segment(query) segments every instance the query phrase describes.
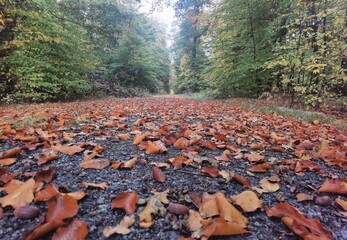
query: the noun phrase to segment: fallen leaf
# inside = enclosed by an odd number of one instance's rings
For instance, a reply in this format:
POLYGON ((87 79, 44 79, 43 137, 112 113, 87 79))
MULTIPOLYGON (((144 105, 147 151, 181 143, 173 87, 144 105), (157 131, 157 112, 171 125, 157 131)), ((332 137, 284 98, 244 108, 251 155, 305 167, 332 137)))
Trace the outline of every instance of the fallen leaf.
POLYGON ((84 151, 84 148, 79 147, 81 146, 75 145, 63 145, 59 144, 55 146, 52 146, 52 149, 56 151, 58 151, 64 154, 69 155, 70 155, 70 156, 80 152, 84 151))
POLYGON ((57 188, 53 185, 49 185, 44 189, 40 191, 35 194, 35 202, 40 201, 47 201, 49 200, 58 194, 59 194, 59 192, 57 188))
POLYGON ((244 212, 253 212, 262 207, 262 203, 263 201, 259 199, 255 193, 253 191, 247 190, 235 196, 231 197, 232 202, 237 205, 241 207, 244 212))
POLYGON ((139 157, 135 157, 131 159, 130 160, 118 163, 113 163, 112 166, 114 169, 122 168, 123 169, 130 169, 134 168, 137 162, 138 158, 139 157))
POLYGON ((169 202, 167 198, 167 193, 168 195, 169 190, 167 190, 163 192, 154 192, 154 196, 150 197, 145 208, 143 210, 139 215, 140 226, 144 228, 148 228, 152 226, 154 223, 154 219, 153 221, 152 215, 159 214, 163 217, 166 213, 166 209, 164 205, 164 204, 168 204, 169 202))
POLYGON ((160 148, 154 144, 153 145, 152 141, 147 141, 146 155, 147 154, 158 154, 160 152, 160 148))
POLYGON ((130 134, 126 133, 128 134, 118 134, 117 137, 122 140, 126 141, 130 140, 130 134))
POLYGON ((211 150, 215 150, 217 149, 216 145, 212 142, 207 140, 208 141, 201 141, 202 146, 206 148, 211 150))
POLYGON ((156 181, 161 183, 165 182, 165 180, 166 178, 164 174, 158 167, 152 166, 152 170, 153 176, 156 181))
POLYGON ((247 187, 250 187, 251 185, 250 181, 246 178, 240 175, 236 174, 235 174, 232 179, 247 187))
POLYGON ((7 166, 11 165, 16 162, 17 159, 15 158, 3 158, 5 159, 0 159, 0 166, 7 166))
POLYGON ((220 156, 216 156, 215 159, 219 161, 229 161, 231 157, 231 153, 230 150, 225 150, 220 156))
POLYGON ((146 133, 138 134, 136 135, 133 140, 133 144, 136 145, 140 144, 149 134, 150 136, 150 133, 148 132, 144 132, 146 133))
POLYGON ((108 189, 108 186, 106 182, 98 183, 94 183, 82 182, 82 184, 85 188, 92 187, 104 189, 104 190, 108 189))
POLYGON ((12 157, 16 155, 21 152, 23 148, 22 147, 18 147, 13 149, 12 149, 1 152, 0 153, 0 159, 3 159, 12 157))
POLYGON ((309 195, 304 193, 300 193, 296 195, 297 202, 307 201, 311 201, 315 198, 311 195, 309 195))
POLYGON ((244 156, 249 162, 254 163, 259 163, 264 162, 264 156, 263 156, 256 154, 245 154, 244 156))
POLYGON ((207 237, 214 236, 221 236, 234 235, 246 233, 248 232, 243 225, 240 225, 236 223, 232 222, 225 221, 222 217, 212 219, 212 223, 204 228, 204 230, 203 235, 207 237))
POLYGON ((347 180, 340 178, 336 179, 326 179, 318 190, 320 192, 325 192, 341 194, 347 194, 347 180))
POLYGON ((338 205, 345 211, 347 211, 347 201, 340 199, 342 198, 338 198, 335 200, 338 205))
POLYGON ((35 181, 31 178, 21 185, 15 190, 9 194, 1 198, 0 199, 0 203, 2 207, 11 206, 16 209, 17 208, 28 205, 29 204, 33 201, 34 197, 34 192, 36 185, 35 181))
POLYGON ((316 219, 309 219, 295 208, 289 204, 285 203, 281 203, 269 209, 266 209, 266 214, 270 217, 280 217, 287 226, 290 229, 296 234, 305 239, 318 239, 327 240, 333 238, 332 234, 325 228, 321 224, 318 218, 316 219))
POLYGON ((75 192, 68 193, 64 194, 72 197, 75 198, 73 199, 79 200, 83 199, 86 195, 86 194, 83 190, 79 190, 75 192))
POLYGON ((264 163, 260 164, 254 165, 248 169, 250 170, 248 171, 253 172, 259 172, 257 173, 267 172, 267 170, 272 169, 272 166, 270 164, 266 163, 264 163))
POLYGON ((259 183, 261 188, 261 192, 259 193, 264 193, 262 192, 268 193, 275 192, 280 189, 280 187, 278 183, 271 183, 268 179, 264 178, 265 179, 261 179, 259 183))
POLYGON ((84 240, 88 234, 87 223, 81 220, 75 219, 67 226, 59 227, 55 233, 52 238, 52 240, 67 240, 71 239, 76 240, 84 240))
POLYGON ((50 183, 53 179, 55 175, 56 172, 54 168, 49 168, 47 169, 38 171, 37 173, 36 171, 35 177, 37 182, 41 182, 40 181, 47 183, 50 183))
POLYGON ((211 166, 207 166, 203 168, 202 167, 202 172, 205 173, 214 178, 219 176, 219 169, 217 167, 211 166))
POLYGON ((193 210, 189 210, 189 215, 187 219, 185 220, 183 224, 186 226, 187 226, 188 230, 192 232, 192 237, 195 238, 200 238, 202 233, 201 232, 202 226, 201 222, 203 219, 200 214, 200 213, 193 210))
POLYGON ((174 147, 179 149, 183 149, 187 148, 190 144, 189 140, 183 137, 179 138, 174 144, 174 147))
POLYGON ((125 216, 117 226, 115 227, 108 226, 103 230, 103 234, 106 238, 109 237, 115 233, 125 235, 130 233, 132 231, 128 228, 135 222, 135 218, 132 216, 125 216))
POLYGON ((129 215, 135 212, 136 208, 136 204, 138 203, 139 199, 139 198, 136 192, 125 192, 118 196, 113 199, 111 205, 112 209, 116 208, 120 208, 124 210, 129 215))
POLYGON ((106 159, 94 159, 87 161, 83 161, 80 163, 80 167, 82 168, 97 169, 101 169, 105 168, 110 164, 110 160, 106 159))

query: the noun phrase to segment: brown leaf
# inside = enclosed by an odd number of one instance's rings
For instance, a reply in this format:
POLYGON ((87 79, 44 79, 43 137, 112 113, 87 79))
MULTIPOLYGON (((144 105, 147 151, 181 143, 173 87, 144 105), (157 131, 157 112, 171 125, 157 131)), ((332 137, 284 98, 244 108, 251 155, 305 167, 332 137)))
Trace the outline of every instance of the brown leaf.
POLYGON ((125 216, 117 226, 115 227, 108 226, 103 230, 103 234, 106 238, 114 234, 115 233, 125 235, 130 233, 132 231, 128 228, 135 222, 135 218, 132 216, 125 216))
POLYGON ((154 192, 154 196, 150 197, 145 208, 144 209, 139 215, 140 226, 144 228, 148 228, 152 226, 154 223, 154 219, 153 221, 152 215, 159 214, 163 217, 166 213, 166 209, 164 205, 164 204, 168 204, 169 202, 167 198, 167 193, 168 195, 169 190, 167 190, 163 192, 154 192))
POLYGON ((247 187, 250 187, 251 185, 250 181, 246 178, 240 175, 236 174, 235 174, 232 179, 247 187))
POLYGON ((84 151, 84 148, 81 148, 81 147, 77 145, 73 145, 69 146, 70 145, 63 145, 59 144, 57 145, 52 147, 53 150, 58 151, 64 154, 69 155, 70 155, 70 156, 80 152, 84 151))
POLYGON ((187 212, 188 214, 189 208, 184 205, 175 203, 169 203, 168 210, 171 213, 177 215, 185 215, 187 212))
POLYGON ((264 162, 264 156, 263 156, 256 154, 245 154, 244 156, 249 162, 254 163, 259 163, 264 162))
POLYGON ((275 192, 280 189, 280 187, 278 183, 271 183, 268 179, 264 178, 265 179, 261 179, 259 183, 261 188, 254 188, 255 190, 261 194, 262 193, 268 193, 275 192))
POLYGON ((81 220, 75 219, 67 226, 58 228, 54 235, 53 234, 52 240, 67 240, 71 239, 76 240, 84 240, 88 234, 87 223, 81 220))
POLYGON ((235 196, 231 197, 232 202, 235 204, 240 206, 244 212, 253 212, 262 207, 262 203, 263 201, 259 199, 255 193, 253 191, 247 190, 235 196))
POLYGON ((215 157, 216 160, 221 161, 229 161, 231 157, 231 153, 230 150, 226 150, 219 156, 215 157))
POLYGON ((110 160, 106 159, 91 159, 93 160, 85 161, 81 162, 80 165, 81 168, 100 169, 106 168, 110 163, 110 160))
POLYGON ((125 210, 125 212, 129 215, 135 212, 136 208, 136 204, 138 203, 139 199, 139 198, 136 192, 125 192, 113 199, 111 205, 112 209, 116 208, 120 208, 125 210))
POLYGON ((151 142, 153 141, 147 141, 146 155, 147 154, 156 154, 160 153, 160 148, 156 145, 151 142))
POLYGON ((126 141, 130 140, 130 134, 128 133, 126 134, 118 134, 117 137, 122 140, 126 141))
POLYGON ((139 134, 134 137, 133 143, 134 145, 138 145, 140 143, 149 135, 151 134, 148 132, 144 132, 146 133, 139 134))
POLYGON ((164 183, 166 178, 164 174, 158 167, 152 166, 152 170, 153 176, 156 181, 162 183, 163 181, 164 183))
POLYGON ((0 152, 0 159, 3 159, 12 157, 16 155, 22 151, 22 147, 16 147, 18 148, 11 149, 6 151, 0 152))
POLYGON ((37 239, 55 230, 64 224, 64 220, 68 218, 74 217, 78 212, 78 207, 77 200, 67 195, 62 195, 58 194, 50 200, 48 202, 48 208, 47 212, 44 217, 44 221, 43 221, 37 226, 32 230, 25 234, 23 237, 24 240, 30 240, 37 239))
POLYGON ((82 185, 86 188, 91 187, 100 188, 104 190, 108 189, 108 186, 106 182, 98 183, 94 183, 82 182, 82 185))
POLYGON ((282 220, 287 226, 289 228, 295 233, 305 239, 319 239, 326 240, 334 238, 331 233, 321 225, 319 219, 309 219, 295 208, 289 204, 285 203, 281 203, 269 209, 266 209, 266 214, 270 217, 278 217, 282 218, 282 220))
POLYGON ((183 149, 187 148, 190 144, 189 140, 185 139, 187 138, 182 137, 180 138, 174 143, 174 147, 179 149, 183 149))
POLYGON ((248 169, 250 170, 248 171, 253 172, 265 172, 270 169, 272 169, 272 166, 270 164, 266 163, 264 163, 260 164, 254 165, 248 169))
POLYGON ((217 149, 216 145, 212 142, 208 140, 206 141, 201 141, 202 146, 206 148, 211 150, 215 150, 217 149))
POLYGON ((68 193, 64 194, 72 197, 75 198, 73 199, 79 200, 83 199, 86 195, 86 194, 83 190, 79 190, 75 192, 68 193))
POLYGON ((36 171, 35 178, 36 176, 36 181, 39 182, 41 181, 47 183, 51 182, 53 178, 54 177, 56 172, 54 168, 49 168, 45 170, 41 170, 37 172, 36 171))
POLYGON ((53 185, 49 185, 44 189, 40 191, 35 194, 35 202, 40 201, 47 201, 49 200, 58 194, 59 194, 59 192, 57 188, 53 185))
POLYGON ((219 169, 217 167, 211 166, 207 166, 203 168, 202 167, 202 172, 205 173, 214 178, 219 176, 219 169))
POLYGON ((205 218, 211 217, 215 216, 219 214, 219 212, 217 204, 215 197, 215 195, 209 195, 207 192, 203 193, 202 198, 201 206, 199 207, 199 211, 202 217, 205 218))
POLYGON ((15 190, 9 194, 1 198, 0 199, 0 203, 2 207, 11 206, 16 209, 17 208, 28 205, 29 204, 33 201, 34 197, 34 195, 33 195, 36 185, 35 181, 31 178, 21 185, 15 190))
POLYGON ((215 194, 215 197, 218 208, 220 217, 229 222, 232 222, 244 227, 248 224, 248 222, 247 218, 242 215, 228 200, 223 193, 219 192, 215 194))
POLYGON ((203 219, 199 213, 200 212, 192 211, 194 210, 189 210, 189 215, 185 222, 183 223, 187 226, 188 230, 192 232, 192 237, 196 238, 200 238, 201 233, 200 232, 203 225, 202 226, 201 222, 203 219))
POLYGON ((0 166, 7 166, 11 165, 16 162, 17 159, 15 158, 3 158, 5 159, 0 159, 0 166))
POLYGON ((218 236, 235 235, 240 234, 247 233, 247 230, 245 228, 245 226, 232 222, 225 221, 222 217, 212 219, 212 223, 204 228, 204 232, 203 235, 207 237, 214 236, 218 236))
POLYGON ((342 198, 338 198, 335 200, 338 205, 345 211, 347 211, 347 201, 340 199, 342 198))
POLYGON ((311 195, 309 195, 304 193, 300 193, 296 195, 297 202, 307 201, 311 201, 315 198, 311 195))
POLYGON ((131 159, 130 160, 118 163, 113 163, 112 166, 114 169, 122 168, 123 169, 130 169, 134 168, 137 162, 138 158, 139 157, 135 157, 131 159))
POLYGON ((259 144, 251 144, 250 147, 250 149, 255 150, 261 150, 262 148, 263 147, 259 144))
POLYGON ((336 179, 326 179, 321 186, 318 191, 321 192, 325 192, 341 194, 347 194, 347 180, 340 178, 336 179))

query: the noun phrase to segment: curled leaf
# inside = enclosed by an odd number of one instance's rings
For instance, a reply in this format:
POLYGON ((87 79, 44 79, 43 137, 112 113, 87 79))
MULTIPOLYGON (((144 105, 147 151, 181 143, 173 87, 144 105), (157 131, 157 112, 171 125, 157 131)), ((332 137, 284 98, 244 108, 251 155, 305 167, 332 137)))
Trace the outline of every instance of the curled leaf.
POLYGON ((111 205, 112 209, 116 208, 120 208, 125 210, 126 213, 130 215, 131 214, 135 212, 136 208, 136 204, 138 203, 139 199, 139 198, 136 192, 125 192, 113 199, 111 205))

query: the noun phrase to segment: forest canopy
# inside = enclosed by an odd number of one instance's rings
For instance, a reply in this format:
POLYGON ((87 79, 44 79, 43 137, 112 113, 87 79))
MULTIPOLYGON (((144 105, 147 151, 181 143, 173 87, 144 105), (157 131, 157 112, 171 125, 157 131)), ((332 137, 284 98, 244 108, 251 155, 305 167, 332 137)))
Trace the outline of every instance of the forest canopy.
POLYGON ((265 92, 276 93, 317 108, 326 100, 347 95, 347 5, 345 0, 159 0, 152 1, 154 11, 168 5, 175 10, 175 20, 169 45, 166 31, 168 27, 138 10, 143 0, 119 0, 115 1, 101 0, 0 0, 0 98, 5 102, 73 100, 84 97, 96 97, 112 95, 118 97, 134 96, 145 93, 183 93, 206 92, 214 98, 245 97, 258 97, 265 92))

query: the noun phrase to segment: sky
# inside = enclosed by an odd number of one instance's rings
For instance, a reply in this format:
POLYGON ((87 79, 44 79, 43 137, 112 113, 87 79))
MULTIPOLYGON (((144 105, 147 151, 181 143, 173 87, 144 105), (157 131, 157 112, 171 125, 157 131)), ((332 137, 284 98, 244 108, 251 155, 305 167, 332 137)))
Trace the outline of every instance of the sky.
MULTIPOLYGON (((152 4, 152 0, 144 0, 146 1, 142 1, 142 6, 140 9, 141 12, 146 13, 147 13, 155 19, 156 19, 161 22, 162 22, 167 25, 166 31, 167 33, 167 35, 169 35, 171 31, 173 26, 172 27, 175 18, 175 14, 174 10, 172 6, 162 6, 154 10, 156 11, 152 12, 151 13, 152 4)), ((168 44, 171 45, 171 41, 169 40, 168 39, 168 44)))

